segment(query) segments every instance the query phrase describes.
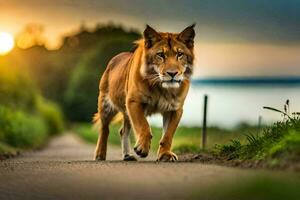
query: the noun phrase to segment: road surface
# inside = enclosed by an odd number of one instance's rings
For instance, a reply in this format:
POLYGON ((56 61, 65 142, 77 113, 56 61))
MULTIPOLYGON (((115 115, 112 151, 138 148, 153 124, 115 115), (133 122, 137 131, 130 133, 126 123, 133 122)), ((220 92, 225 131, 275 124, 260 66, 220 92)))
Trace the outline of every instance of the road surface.
POLYGON ((231 182, 238 182, 246 178, 252 177, 257 174, 257 170, 231 168, 213 165, 207 165, 195 162, 191 163, 186 162, 170 163, 156 163, 154 154, 144 161, 140 159, 140 162, 124 162, 120 160, 121 156, 121 150, 110 147, 108 150, 108 161, 92 161, 94 146, 87 144, 72 134, 64 134, 64 135, 54 138, 45 149, 39 151, 26 153, 16 158, 6 160, 0 162, 0 199, 112 199, 182 199, 187 198, 196 191, 205 191, 205 189, 214 185, 231 182))

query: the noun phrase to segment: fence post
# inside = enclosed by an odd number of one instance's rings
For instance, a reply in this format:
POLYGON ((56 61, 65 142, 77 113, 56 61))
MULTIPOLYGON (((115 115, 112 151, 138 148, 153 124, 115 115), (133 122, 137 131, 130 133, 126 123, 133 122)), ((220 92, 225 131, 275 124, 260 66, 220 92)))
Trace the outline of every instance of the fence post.
POLYGON ((262 125, 262 117, 263 116, 259 115, 258 122, 258 128, 260 129, 262 125))
POLYGON ((208 99, 208 95, 205 95, 204 98, 204 105, 203 120, 202 135, 202 148, 204 149, 206 148, 207 136, 207 109, 208 99))

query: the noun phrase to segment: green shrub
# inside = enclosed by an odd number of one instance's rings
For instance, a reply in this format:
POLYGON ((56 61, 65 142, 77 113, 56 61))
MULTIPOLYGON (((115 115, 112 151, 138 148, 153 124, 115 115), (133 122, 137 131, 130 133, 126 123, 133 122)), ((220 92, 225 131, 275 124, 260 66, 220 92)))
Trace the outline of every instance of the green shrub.
POLYGON ((43 143, 47 135, 47 127, 43 120, 36 115, 36 98, 38 95, 38 91, 32 82, 25 73, 22 73, 14 68, 6 66, 2 66, 0 70, 0 137, 1 145, 3 149, 12 149, 7 146, 24 148, 35 147, 43 143))
POLYGON ((48 135, 47 136, 48 131, 47 126, 44 121, 40 118, 36 116, 26 113, 22 111, 15 111, 11 109, 1 106, 0 109, 0 131, 1 141, 11 146, 15 147, 26 148, 37 147, 43 144, 46 140, 48 135))
POLYGON ((60 109, 55 103, 48 101, 47 101, 41 97, 40 96, 37 100, 37 108, 38 112, 47 124, 49 132, 50 135, 55 134, 61 133, 64 129, 64 122, 63 115, 60 109))
POLYGON ((11 69, 7 67, 0 67, 0 104, 3 106, 7 106, 13 108, 20 108, 25 110, 30 111, 35 109, 35 103, 37 93, 37 89, 36 88, 29 78, 25 75, 15 70, 11 69))
POLYGON ((63 118, 60 110, 54 103, 44 100, 35 86, 29 77, 14 68, 10 68, 7 66, 0 67, 0 140, 2 153, 8 152, 12 152, 11 149, 16 148, 36 148, 43 144, 47 141, 48 135, 56 133, 62 132, 63 128, 63 118))
POLYGON ((240 151, 242 147, 241 142, 238 140, 233 140, 235 139, 231 140, 231 144, 217 145, 216 146, 216 147, 219 151, 221 156, 228 156, 229 159, 234 159, 239 157, 240 151))
POLYGON ((268 154, 274 158, 279 157, 280 157, 284 159, 290 158, 288 159, 297 159, 297 155, 298 157, 300 154, 300 132, 295 131, 291 131, 286 135, 277 143, 272 146, 269 151, 268 154))

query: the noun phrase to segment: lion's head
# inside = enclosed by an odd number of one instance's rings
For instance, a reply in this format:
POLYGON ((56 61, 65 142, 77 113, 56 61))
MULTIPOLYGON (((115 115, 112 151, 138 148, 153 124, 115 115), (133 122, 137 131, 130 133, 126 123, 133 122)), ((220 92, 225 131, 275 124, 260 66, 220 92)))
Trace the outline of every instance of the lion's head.
POLYGON ((147 25, 146 29, 144 31, 144 63, 142 71, 143 76, 151 82, 151 84, 158 84, 164 88, 179 88, 181 84, 184 79, 189 79, 192 73, 193 64, 194 56, 193 52, 194 44, 195 31, 194 30, 194 24, 186 28, 180 33, 163 33, 155 31, 153 28, 147 25))

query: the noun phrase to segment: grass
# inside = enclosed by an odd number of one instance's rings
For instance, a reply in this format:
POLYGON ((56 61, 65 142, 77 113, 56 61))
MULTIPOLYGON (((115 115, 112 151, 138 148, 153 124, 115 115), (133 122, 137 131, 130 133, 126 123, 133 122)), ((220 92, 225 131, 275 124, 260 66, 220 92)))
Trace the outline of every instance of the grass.
POLYGON ((17 149, 6 144, 2 142, 0 142, 0 160, 6 157, 17 155, 18 151, 17 149))
POLYGON ((283 114, 283 120, 275 123, 272 125, 263 129, 262 131, 255 134, 250 134, 246 135, 246 141, 243 145, 239 140, 232 140, 231 144, 221 145, 218 146, 218 153, 219 155, 228 157, 229 159, 252 160, 258 160, 267 161, 269 165, 286 165, 289 163, 299 162, 300 154, 300 117, 299 113, 293 113, 291 116, 288 112, 288 100, 287 103, 284 107, 284 111, 280 111, 280 110, 269 107, 264 108, 283 114))
MULTIPOLYGON (((197 152, 201 151, 200 145, 201 141, 201 128, 197 127, 178 127, 173 142, 173 150, 177 153, 193 152, 197 152)), ((233 130, 229 130, 221 129, 214 127, 208 128, 207 145, 208 149, 213 149, 216 144, 222 143, 226 143, 233 139, 239 139, 242 141, 246 140, 243 133, 247 133, 255 128, 251 127, 243 128, 239 127, 233 130)), ((96 143, 97 141, 98 135, 97 131, 92 129, 92 124, 82 123, 80 124, 76 124, 73 128, 74 132, 87 141, 91 143, 96 143)), ((113 145, 120 145, 119 129, 121 125, 119 124, 115 124, 110 126, 109 143, 113 145)), ((152 151, 157 151, 159 144, 160 138, 162 134, 162 129, 158 127, 151 127, 153 136, 151 144, 152 151)), ((133 134, 131 135, 131 141, 133 145, 135 140, 133 134)))
MULTIPOLYGON (((82 124, 78 124, 74 125, 73 129, 76 134, 77 134, 86 141, 91 143, 95 143, 96 144, 98 138, 98 134, 96 130, 93 128, 91 124, 87 123, 80 123, 82 124)), ((110 128, 109 143, 113 145, 120 145, 120 139, 118 131, 119 125, 111 125, 110 128)))
MULTIPOLYGON (((208 128, 207 143, 207 150, 217 155, 230 160, 238 159, 239 160, 255 161, 259 160, 271 166, 288 166, 292 163, 298 163, 300 159, 300 113, 289 113, 288 100, 283 111, 269 107, 265 107, 266 109, 281 113, 283 116, 283 120, 275 123, 270 126, 262 128, 252 127, 245 124, 241 124, 234 129, 230 130, 222 129, 215 127, 208 128)), ((178 127, 173 140, 173 151, 177 153, 197 153, 203 150, 200 148, 201 138, 201 128, 197 127, 178 127)), ((86 140, 92 143, 96 143, 98 136, 97 132, 91 128, 91 124, 77 124, 74 128, 74 132, 86 140)), ((115 145, 120 145, 119 131, 120 125, 116 124, 110 126, 111 132, 109 139, 109 143, 115 145)), ((151 151, 157 151, 162 131, 162 129, 157 127, 152 127, 152 132, 153 136, 151 146, 151 151)), ((134 144, 134 139, 132 133, 132 144, 134 144)))
POLYGON ((215 200, 220 199, 227 200, 251 200, 255 199, 262 200, 260 199, 269 200, 279 200, 284 199, 295 200, 299 199, 300 193, 300 181, 295 178, 287 177, 282 178, 278 179, 260 175, 260 176, 255 177, 248 180, 242 180, 230 183, 225 184, 219 184, 215 186, 205 189, 201 189, 193 194, 190 199, 200 199, 215 200))

